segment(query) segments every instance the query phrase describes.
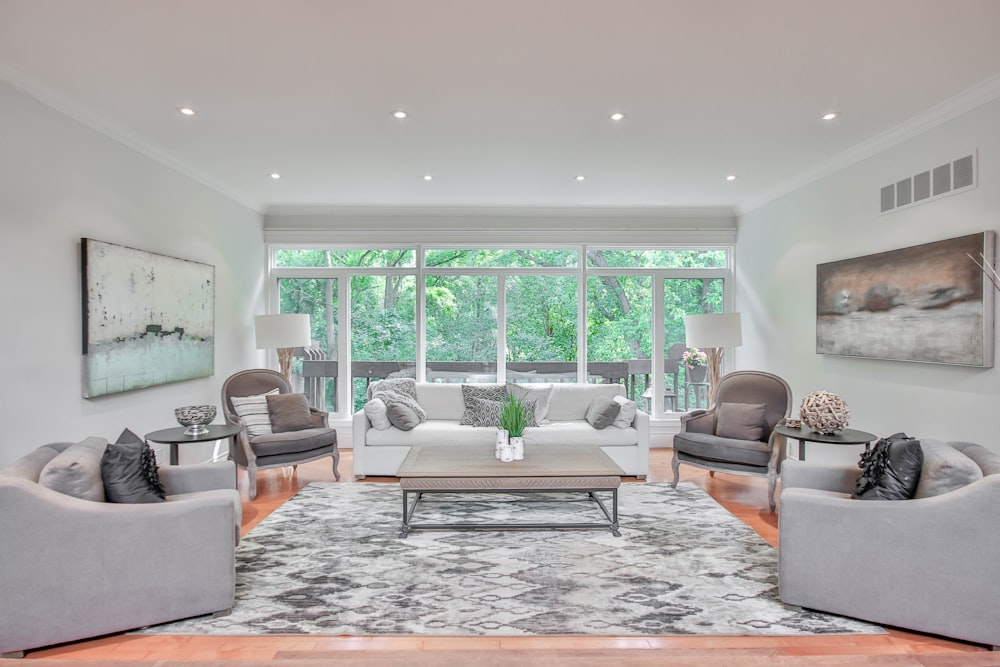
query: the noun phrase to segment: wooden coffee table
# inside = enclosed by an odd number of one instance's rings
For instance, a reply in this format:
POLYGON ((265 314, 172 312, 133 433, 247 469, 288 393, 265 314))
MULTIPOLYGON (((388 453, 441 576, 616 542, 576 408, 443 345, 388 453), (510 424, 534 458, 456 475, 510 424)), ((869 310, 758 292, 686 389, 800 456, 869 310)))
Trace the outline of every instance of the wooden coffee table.
POLYGON ((494 530, 571 528, 576 529, 607 528, 616 536, 620 536, 618 517, 618 492, 624 472, 597 446, 569 445, 527 446, 524 461, 502 462, 496 459, 494 447, 487 445, 414 446, 399 469, 400 485, 403 492, 403 518, 399 536, 405 538, 410 531, 420 529, 494 530), (606 518, 606 522, 554 523, 414 523, 413 516, 420 500, 425 494, 454 493, 547 493, 584 493, 594 501, 606 518), (610 493, 612 508, 610 512, 598 495, 599 491, 610 493), (410 495, 416 496, 410 504, 410 495))

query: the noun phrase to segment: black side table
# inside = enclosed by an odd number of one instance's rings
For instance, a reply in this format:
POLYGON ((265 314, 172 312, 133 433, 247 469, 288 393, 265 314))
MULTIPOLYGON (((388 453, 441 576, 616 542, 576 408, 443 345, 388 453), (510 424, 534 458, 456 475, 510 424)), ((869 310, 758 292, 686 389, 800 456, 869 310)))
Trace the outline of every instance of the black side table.
POLYGON ((799 441, 798 459, 804 461, 806 457, 806 443, 810 442, 840 445, 856 445, 861 444, 868 445, 879 438, 876 434, 852 429, 843 429, 830 434, 817 433, 804 426, 794 428, 783 425, 778 425, 773 430, 778 433, 799 441))
POLYGON ((177 465, 178 459, 178 444, 204 442, 231 438, 230 455, 231 457, 237 445, 236 438, 243 430, 243 426, 224 424, 222 425, 207 425, 208 431, 198 435, 188 435, 184 433, 186 427, 180 426, 156 431, 146 434, 145 440, 158 443, 170 444, 170 465, 177 465))

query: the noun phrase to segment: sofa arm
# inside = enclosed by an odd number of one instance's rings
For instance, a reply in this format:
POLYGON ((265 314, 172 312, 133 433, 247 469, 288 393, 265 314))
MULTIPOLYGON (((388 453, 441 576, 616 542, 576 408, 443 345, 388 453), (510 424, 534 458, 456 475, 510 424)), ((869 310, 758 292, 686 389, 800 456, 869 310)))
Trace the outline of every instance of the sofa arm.
POLYGON ((637 464, 638 468, 636 474, 640 478, 645 478, 649 475, 650 422, 650 418, 648 414, 640 410, 638 410, 631 426, 637 430, 637 464))
POLYGON ((787 459, 782 462, 781 473, 781 484, 783 490, 791 488, 802 488, 813 489, 843 493, 851 493, 854 489, 856 481, 860 474, 860 469, 856 466, 841 466, 812 464, 793 459, 787 459))
POLYGON ((167 495, 176 495, 216 489, 237 489, 235 464, 231 461, 178 466, 163 466, 158 468, 158 475, 167 495))
POLYGON ((358 411, 353 415, 352 426, 352 450, 353 470, 355 479, 361 479, 365 478, 365 457, 366 439, 367 431, 371 428, 371 424, 363 409, 358 411))
POLYGON ((779 594, 786 603, 876 622, 993 645, 1000 645, 1000 609, 996 605, 995 592, 1000 589, 1000 569, 996 564, 996 554, 1000 552, 1000 533, 997 529, 996 509, 1000 504, 1000 475, 991 475, 952 492, 928 498, 894 501, 855 500, 836 493, 802 488, 783 489, 779 526, 779 594))

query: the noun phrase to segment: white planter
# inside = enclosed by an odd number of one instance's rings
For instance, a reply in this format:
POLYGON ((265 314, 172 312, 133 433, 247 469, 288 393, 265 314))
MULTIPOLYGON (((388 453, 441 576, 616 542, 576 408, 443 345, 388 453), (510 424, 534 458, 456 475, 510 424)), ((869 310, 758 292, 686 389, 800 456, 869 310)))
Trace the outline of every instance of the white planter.
POLYGON ((510 444, 513 456, 513 460, 523 460, 524 456, 524 442, 523 437, 512 437, 510 440, 510 444))

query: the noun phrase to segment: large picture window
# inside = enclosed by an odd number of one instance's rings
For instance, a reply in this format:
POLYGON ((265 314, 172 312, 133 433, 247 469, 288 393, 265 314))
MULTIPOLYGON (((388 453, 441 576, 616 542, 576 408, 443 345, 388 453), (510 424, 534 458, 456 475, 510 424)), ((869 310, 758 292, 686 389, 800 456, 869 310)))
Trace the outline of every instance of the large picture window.
POLYGON ((515 248, 423 247, 418 245, 402 248, 272 248, 271 274, 276 288, 271 301, 280 311, 311 314, 314 346, 300 351, 292 370, 310 402, 343 418, 363 406, 367 384, 378 378, 407 376, 430 382, 612 382, 625 384, 627 393, 655 417, 664 417, 704 404, 703 392, 677 359, 683 349, 684 314, 725 311, 732 274, 730 248, 628 248, 521 246, 515 248))

